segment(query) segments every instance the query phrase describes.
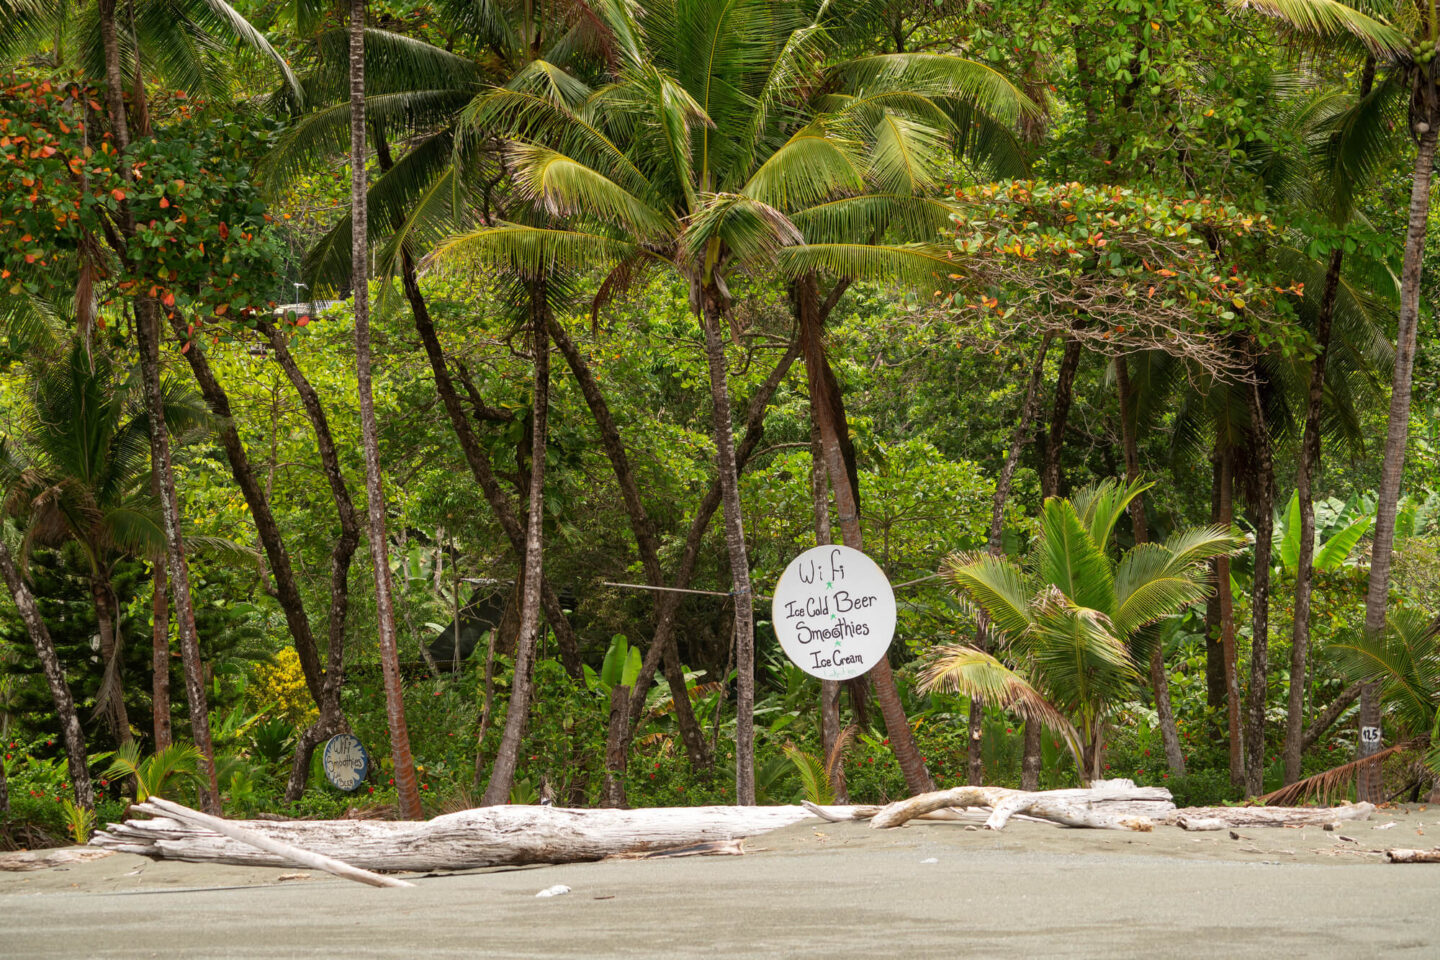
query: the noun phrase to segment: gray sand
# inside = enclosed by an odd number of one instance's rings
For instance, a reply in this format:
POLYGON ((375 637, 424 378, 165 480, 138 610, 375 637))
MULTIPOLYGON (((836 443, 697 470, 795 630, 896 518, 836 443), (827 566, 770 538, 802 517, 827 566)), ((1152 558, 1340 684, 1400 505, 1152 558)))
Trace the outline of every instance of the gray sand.
POLYGON ((200 865, 119 855, 62 869, 0 875, 0 957, 490 957, 513 958, 690 957, 1322 957, 1440 957, 1440 865, 1389 866, 1379 852, 1397 846, 1430 848, 1440 841, 1440 809, 1380 810, 1372 821, 1344 824, 1337 835, 1317 829, 1241 829, 1242 840, 1163 827, 1150 834, 1071 830, 1015 821, 998 833, 928 823, 880 833, 863 824, 806 823, 747 840, 747 856, 591 863, 418 877, 416 890, 377 890, 310 871, 200 865), (557 883, 572 887, 568 896, 537 900, 534 893, 557 883))

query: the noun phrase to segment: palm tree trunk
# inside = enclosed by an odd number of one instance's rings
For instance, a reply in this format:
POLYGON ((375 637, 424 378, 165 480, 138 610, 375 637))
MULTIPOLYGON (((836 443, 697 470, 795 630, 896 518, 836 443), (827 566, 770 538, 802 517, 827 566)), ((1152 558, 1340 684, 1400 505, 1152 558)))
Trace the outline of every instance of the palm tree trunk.
MULTIPOLYGON (((824 352, 818 294, 814 277, 807 275, 796 283, 799 327, 811 399, 812 414, 819 428, 822 449, 834 496, 843 543, 853 549, 863 550, 863 534, 859 519, 858 492, 842 451, 842 442, 848 442, 848 426, 841 396, 824 352)), ((868 673, 884 720, 892 749, 912 795, 935 790, 934 784, 916 743, 888 659, 882 657, 868 673)))
MULTIPOLYGON (((1168 676, 1165 668, 1163 644, 1158 638, 1149 660, 1149 679, 1155 699, 1158 722, 1169 769, 1173 776, 1185 776, 1186 768, 1168 685, 1168 676)), ((1121 431, 1127 482, 1134 483, 1140 476, 1138 448, 1136 398, 1132 391, 1128 371, 1128 356, 1120 356, 1115 361, 1121 431)), ((1134 542, 1138 544, 1148 542, 1148 532, 1142 495, 1137 495, 1129 504, 1134 542)))
POLYGON ((539 622, 543 551, 544 477, 548 422, 549 382, 549 357, 548 304, 543 280, 530 281, 531 311, 531 336, 534 366, 529 496, 519 632, 516 647, 514 675, 505 726, 481 805, 508 803, 516 768, 533 689, 532 673, 539 622))
MULTIPOLYGON (((1388 601, 1395 523, 1407 441, 1419 315, 1420 288, 1440 111, 1437 107, 1435 84, 1427 72, 1420 80, 1423 109, 1414 129, 1419 133, 1402 267, 1400 305, 1391 398, 1377 503, 1366 604, 1365 630, 1375 634, 1384 629, 1388 601)), ((1381 720, 1378 683, 1368 683, 1361 691, 1360 727, 1379 727, 1381 720)), ((1381 800, 1379 771, 1371 771, 1368 764, 1357 777, 1357 798, 1374 802, 1381 800)), ((1367 743, 1362 735, 1357 753, 1362 758, 1382 749, 1380 740, 1367 743)))
MULTIPOLYGON (((549 324, 550 335, 567 361, 600 433, 602 445, 612 466, 620 490, 647 583, 662 589, 667 585, 661 564, 659 544, 650 518, 646 510, 620 433, 608 404, 592 371, 573 341, 560 323, 552 319, 549 324)), ((695 718, 677 649, 664 652, 662 663, 675 707, 677 724, 692 765, 698 768, 708 768, 712 761, 703 731, 695 718)), ((657 621, 668 595, 656 592, 657 621)), ((673 632, 667 632, 668 647, 675 647, 673 632)))
MULTIPOLYGON (((630 695, 626 723, 611 726, 610 736, 620 735, 621 741, 610 740, 607 744, 607 756, 623 762, 643 715, 646 693, 664 656, 669 656, 677 624, 676 617, 683 594, 667 592, 657 607, 655 633, 630 695)), ((776 389, 785 378, 799 353, 799 344, 792 341, 752 397, 746 413, 744 435, 734 455, 737 474, 743 470, 763 438, 765 416, 776 389)), ((716 511, 721 508, 722 486, 718 477, 710 486, 691 520, 684 537, 680 560, 670 584, 672 588, 684 589, 689 585, 695 573, 704 539, 716 511)), ((623 768, 611 773, 623 774, 623 768)))
POLYGON ((172 736, 170 709, 169 606, 167 592, 167 581, 163 562, 155 562, 152 568, 152 720, 155 752, 172 745, 172 736))
MULTIPOLYGON (((812 505, 816 546, 827 545, 833 542, 829 505, 829 486, 823 451, 823 443, 819 427, 812 413, 810 446, 812 459, 811 481, 812 505)), ((839 681, 821 680, 820 708, 823 760, 829 766, 841 734, 840 695, 841 685, 839 681)), ((830 784, 833 798, 836 803, 848 803, 848 791, 845 778, 844 764, 837 757, 830 778, 830 784)))
POLYGON ((1245 759, 1245 793, 1250 796, 1262 794, 1266 755, 1265 721, 1268 687, 1268 613, 1273 524, 1274 472, 1271 437, 1260 398, 1258 383, 1251 383, 1247 388, 1257 480, 1257 490, 1253 516, 1256 540, 1252 581, 1252 640, 1246 721, 1244 738, 1248 748, 1245 759))
POLYGON ((297 743, 285 794, 286 800, 293 803, 302 797, 308 780, 311 757, 315 748, 326 739, 349 729, 340 704, 340 695, 345 676, 344 659, 349 603, 349 573, 360 538, 360 522, 338 459, 338 452, 324 408, 315 389, 296 362, 285 339, 270 322, 262 322, 257 327, 267 338, 276 361, 297 393, 313 431, 324 474, 336 509, 340 531, 330 552, 330 601, 328 613, 328 654, 317 721, 302 733, 297 743))
POLYGON ((755 805, 753 708, 755 690, 753 600, 741 509, 725 355, 721 327, 724 317, 723 297, 715 282, 709 281, 702 289, 702 321, 711 386, 713 431, 717 446, 717 458, 726 544, 730 562, 734 608, 734 644, 737 675, 736 800, 739 805, 755 805))
POLYGON ((1338 248, 1331 253, 1316 322, 1317 353, 1312 363, 1297 475, 1297 494, 1300 516, 1299 549, 1297 561, 1286 734, 1284 748, 1284 783, 1288 785, 1299 779, 1301 770, 1304 709, 1309 648, 1309 624, 1313 583, 1313 564, 1315 544, 1315 518, 1312 480, 1321 463, 1320 421, 1333 315, 1344 252, 1338 248))
POLYGON ((117 636, 118 610, 108 578, 102 573, 100 578, 91 581, 91 590, 97 621, 101 659, 103 667, 103 678, 98 696, 103 706, 107 722, 117 743, 127 744, 133 741, 124 699, 124 690, 120 659, 122 652, 117 636))
MULTIPOLYGON (((474 480, 478 485, 517 557, 523 562, 526 534, 511 505, 509 498, 496 479, 488 454, 481 445, 464 407, 449 369, 426 303, 420 291, 414 265, 408 254, 402 251, 402 282, 415 325, 436 383, 436 389, 474 480)), ((541 599, 547 620, 556 635, 562 664, 570 676, 578 679, 581 675, 578 639, 550 582, 541 575, 541 599)), ((471 401, 479 401, 472 393, 471 401)), ((473 386, 466 379, 467 389, 473 386)))
MULTIPOLYGON (((1240 719, 1240 703, 1230 558, 1224 555, 1215 560, 1216 587, 1220 609, 1220 634, 1224 668, 1231 781, 1239 786, 1244 780, 1244 748, 1243 731, 1240 719)), ((1219 498, 1219 525, 1228 531, 1233 525, 1233 450, 1218 438, 1220 469, 1219 498)))
POLYGON ((0 537, 0 569, 35 650, 50 689, 62 730, 66 750, 68 771, 78 806, 93 810, 95 805, 94 791, 88 770, 84 736, 70 691, 48 630, 40 614, 33 595, 18 573, 8 548, 0 537))
POLYGON ((152 429, 148 430, 153 470, 159 475, 162 526, 166 542, 169 578, 178 627, 191 725, 192 740, 200 753, 203 785, 200 790, 201 805, 205 812, 220 815, 221 806, 208 718, 208 706, 187 561, 180 531, 179 509, 164 417, 160 378, 159 343, 161 332, 160 315, 163 309, 154 298, 142 298, 136 302, 136 329, 147 408, 152 429))
POLYGON ((372 386, 368 275, 367 184, 365 165, 368 151, 365 115, 365 57, 364 52, 365 0, 351 0, 349 34, 349 76, 351 139, 350 146, 352 245, 352 283, 354 294, 356 366, 366 478, 367 510, 367 538, 374 570, 380 655, 386 694, 386 708, 400 815, 408 819, 418 819, 422 815, 404 709, 386 531, 385 505, 372 386))

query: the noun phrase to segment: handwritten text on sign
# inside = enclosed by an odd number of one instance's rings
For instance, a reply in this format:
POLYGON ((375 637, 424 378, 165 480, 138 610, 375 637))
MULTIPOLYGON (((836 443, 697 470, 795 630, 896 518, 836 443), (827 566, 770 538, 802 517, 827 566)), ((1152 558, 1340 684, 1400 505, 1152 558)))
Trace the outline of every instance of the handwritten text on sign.
POLYGON ((828 680, 843 680, 863 675, 885 655, 895 632, 896 612, 893 591, 883 571, 866 554, 848 547, 827 545, 808 550, 789 563, 776 588, 772 604, 772 622, 786 655, 807 673, 828 680))

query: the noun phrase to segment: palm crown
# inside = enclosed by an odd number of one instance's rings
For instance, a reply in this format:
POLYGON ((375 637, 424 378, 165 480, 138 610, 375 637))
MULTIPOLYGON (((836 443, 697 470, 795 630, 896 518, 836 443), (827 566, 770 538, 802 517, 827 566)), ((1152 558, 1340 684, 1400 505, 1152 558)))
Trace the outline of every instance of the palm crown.
POLYGON ((1038 535, 1023 563, 985 554, 955 554, 941 568, 969 610, 988 618, 991 634, 1017 667, 1012 670, 993 656, 968 646, 941 647, 928 664, 922 682, 922 689, 951 689, 1008 707, 1065 735, 1086 779, 1098 776, 1104 725, 1109 715, 1134 692, 1139 676, 1136 651, 1148 627, 1205 598, 1207 560, 1236 551, 1242 541, 1218 527, 1177 531, 1165 544, 1141 543, 1114 559, 1110 549, 1115 526, 1129 503, 1149 486, 1137 481, 1125 487, 1109 481, 1084 489, 1072 499, 1050 498, 1041 509, 1038 535))

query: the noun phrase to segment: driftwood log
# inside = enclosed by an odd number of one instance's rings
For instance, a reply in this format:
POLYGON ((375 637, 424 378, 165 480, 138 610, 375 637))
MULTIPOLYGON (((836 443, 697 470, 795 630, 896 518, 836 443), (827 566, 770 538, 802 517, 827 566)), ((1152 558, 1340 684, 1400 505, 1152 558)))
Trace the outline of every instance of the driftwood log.
POLYGON ((1242 827, 1271 827, 1321 825, 1342 821, 1370 819, 1375 808, 1368 801, 1336 807, 1277 807, 1255 806, 1186 808, 1176 810, 1167 821, 1190 831, 1203 831, 1242 827))
POLYGON ((1170 792, 1164 788, 1138 787, 1129 780, 1096 781, 1089 788, 1031 792, 995 787, 966 786, 923 794, 887 805, 871 817, 871 827, 878 829, 897 827, 913 819, 951 808, 988 807, 990 811, 983 821, 986 829, 1001 830, 1012 817, 1021 814, 1065 826, 1104 829, 1151 830, 1155 822, 1171 815, 1176 810, 1170 792))
POLYGON ((1395 863, 1440 863, 1440 848, 1429 850, 1407 849, 1393 849, 1387 850, 1386 855, 1388 862, 1395 863))
MULTIPOLYGON (((442 816, 426 821, 233 821, 236 827, 371 871, 415 871, 599 860, 609 856, 659 850, 755 835, 812 818, 801 806, 660 808, 628 810, 604 809, 588 810, 526 805, 485 807, 442 816)), ((89 842, 96 847, 160 858, 251 865, 286 865, 286 859, 212 831, 177 819, 162 817, 110 825, 89 842)))
POLYGON ((300 866, 318 869, 346 879, 377 887, 414 887, 412 883, 362 869, 348 862, 314 852, 243 827, 236 823, 200 812, 152 795, 146 802, 133 805, 133 810, 154 815, 164 815, 216 833, 300 866))

